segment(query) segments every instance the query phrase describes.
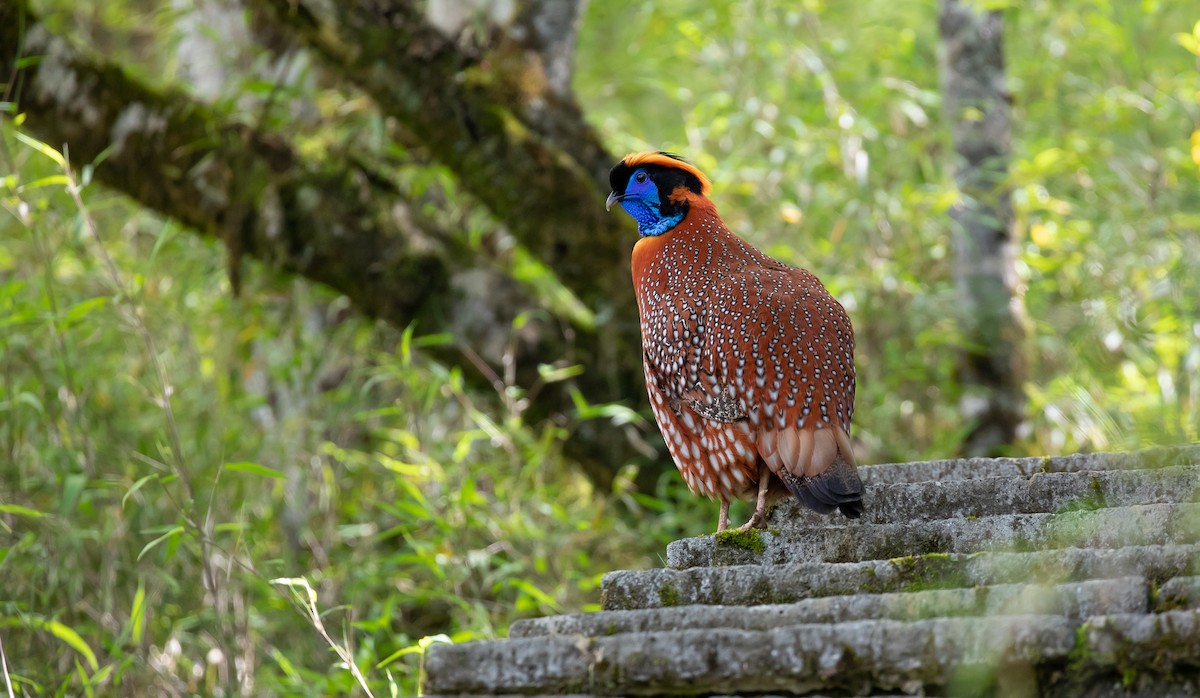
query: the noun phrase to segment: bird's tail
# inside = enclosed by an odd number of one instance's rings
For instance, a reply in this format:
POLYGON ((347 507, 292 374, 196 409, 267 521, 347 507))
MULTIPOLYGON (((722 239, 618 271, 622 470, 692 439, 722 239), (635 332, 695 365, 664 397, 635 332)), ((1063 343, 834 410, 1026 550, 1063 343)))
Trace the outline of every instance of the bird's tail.
POLYGON ((814 477, 796 476, 784 469, 779 474, 789 491, 805 506, 819 513, 828 514, 836 509, 849 518, 859 518, 864 511, 862 498, 863 486, 856 467, 839 453, 830 468, 814 477))
POLYGON ((848 433, 837 425, 814 432, 799 432, 798 465, 802 464, 803 470, 780 468, 780 477, 791 492, 803 505, 815 511, 826 514, 838 509, 848 518, 859 518, 863 512, 863 484, 858 474, 848 433))
POLYGON ((819 513, 828 514, 837 509, 850 518, 859 518, 863 512, 863 484, 858 474, 848 433, 838 425, 832 425, 828 428, 816 429, 797 428, 780 430, 760 431, 757 443, 759 455, 772 471, 804 506, 819 513))

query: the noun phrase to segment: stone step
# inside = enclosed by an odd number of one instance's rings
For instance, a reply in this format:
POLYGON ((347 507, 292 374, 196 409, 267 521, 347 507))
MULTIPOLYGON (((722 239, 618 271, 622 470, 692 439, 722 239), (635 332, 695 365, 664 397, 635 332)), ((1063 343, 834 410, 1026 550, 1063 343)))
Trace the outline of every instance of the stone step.
POLYGON ((763 630, 711 628, 633 633, 614 636, 546 636, 431 647, 426 658, 427 692, 468 694, 513 693, 640 695, 781 692, 795 694, 826 690, 861 695, 884 691, 911 693, 951 688, 968 676, 971 685, 993 685, 997 694, 1027 694, 1029 689, 1114 673, 1121 678, 1124 667, 1133 666, 1148 675, 1194 675, 1200 658, 1200 612, 1190 610, 1153 614, 1116 614, 1091 618, 1081 625, 1059 616, 1028 615, 981 618, 943 618, 908 622, 883 620, 801 625, 763 630))
POLYGON ((1200 465, 1200 445, 1191 445, 1153 448, 1131 453, 1094 453, 1055 457, 1009 458, 970 458, 861 466, 860 473, 865 485, 962 480, 986 477, 1028 477, 1040 472, 1066 472, 1144 469, 1178 465, 1200 465))
POLYGON ((1193 608, 1200 608, 1200 577, 1192 576, 1180 576, 1167 580, 1156 589, 1152 589, 1152 600, 1155 606, 1155 610, 1175 610, 1193 608))
MULTIPOLYGON (((868 485, 864 496, 865 512, 862 523, 909 522, 953 518, 979 518, 1004 514, 1055 513, 1070 509, 1089 509, 1159 503, 1200 501, 1200 465, 1174 465, 1157 468, 1104 471, 1038 472, 1028 476, 984 477, 940 482, 894 483, 868 485)), ((821 515, 803 507, 789 497, 770 512, 768 527, 782 531, 790 529, 810 529, 845 523, 840 515, 821 515)))
POLYGON ((884 559, 925 552, 969 553, 979 551, 1053 549, 1067 547, 1116 548, 1128 545, 1153 545, 1200 542, 1200 504, 1151 504, 1052 514, 1012 514, 973 519, 945 519, 907 523, 864 524, 856 521, 810 530, 787 529, 776 535, 769 532, 747 531, 673 541, 667 548, 667 565, 673 568, 750 564, 771 565, 804 562, 849 562, 884 559))
POLYGON ((976 459, 863 467, 868 514, 858 522, 813 515, 786 503, 771 511, 771 533, 745 532, 677 541, 668 548, 668 569, 611 573, 602 580, 602 612, 517 622, 508 640, 432 646, 425 659, 427 695, 684 695, 688 694, 869 695, 913 694, 953 695, 1132 696, 1200 695, 1200 445, 1123 454, 1100 454, 1044 459, 976 459))
MULTIPOLYGON (((604 636, 629 633, 707 628, 723 628, 760 631, 786 626, 860 620, 887 620, 912 621, 943 617, 1018 615, 1058 615, 1079 623, 1087 617, 1107 614, 1147 612, 1151 588, 1143 577, 1122 577, 1049 586, 1014 584, 931 590, 906 593, 863 594, 805 599, 794 603, 745 607, 713 606, 658 608, 624 611, 609 611, 521 620, 511 625, 509 638, 561 635, 604 636)), ((1171 600, 1172 609, 1181 608, 1175 595, 1167 596, 1168 590, 1164 583, 1159 597, 1171 600)))
POLYGON ((663 631, 604 637, 554 636, 431 647, 426 657, 428 693, 484 693, 502 685, 506 692, 588 692, 633 695, 728 692, 733 693, 776 691, 800 693, 832 689, 856 692, 899 690, 907 693, 931 684, 949 684, 960 665, 979 665, 1020 659, 1065 658, 1074 645, 1076 627, 1064 618, 1049 616, 1016 616, 984 619, 937 619, 913 622, 869 621, 797 626, 761 631, 722 629, 663 631))
POLYGON ((989 552, 970 554, 929 554, 851 563, 797 563, 777 565, 747 565, 613 572, 604 576, 602 583, 602 605, 605 610, 624 610, 691 605, 739 605, 788 604, 807 598, 868 593, 906 592, 923 589, 969 587, 979 585, 1018 584, 1034 580, 1047 584, 1131 576, 1144 577, 1156 582, 1178 576, 1200 574, 1200 544, 1175 544, 1124 547, 1119 549, 1073 548, 1027 552, 989 552))

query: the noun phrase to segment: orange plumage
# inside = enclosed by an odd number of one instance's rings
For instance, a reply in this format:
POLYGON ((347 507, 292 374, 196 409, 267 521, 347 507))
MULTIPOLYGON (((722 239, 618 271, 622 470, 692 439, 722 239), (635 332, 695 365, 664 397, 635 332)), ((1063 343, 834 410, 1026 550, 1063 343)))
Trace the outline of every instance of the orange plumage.
POLYGON ((628 155, 612 170, 610 203, 619 202, 638 222, 642 236, 633 251, 632 270, 640 315, 647 388, 654 414, 673 458, 690 490, 722 502, 718 531, 727 527, 729 501, 757 496, 756 512, 746 526, 764 526, 765 507, 771 496, 791 491, 807 507, 825 513, 838 509, 851 518, 862 513, 862 485, 856 470, 849 437, 855 389, 853 329, 843 308, 810 272, 773 260, 728 230, 708 196, 711 184, 696 167, 664 153, 647 152, 628 155))

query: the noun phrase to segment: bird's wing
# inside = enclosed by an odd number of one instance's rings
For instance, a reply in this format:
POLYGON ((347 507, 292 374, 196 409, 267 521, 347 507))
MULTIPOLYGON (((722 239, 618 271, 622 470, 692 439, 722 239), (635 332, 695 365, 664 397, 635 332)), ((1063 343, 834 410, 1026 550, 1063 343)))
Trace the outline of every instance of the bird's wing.
POLYGON ((709 390, 712 382, 706 373, 679 368, 684 363, 674 359, 675 353, 669 345, 661 344, 644 351, 645 377, 652 410, 673 459, 690 489, 695 493, 723 500, 738 498, 753 490, 757 477, 757 454, 751 429, 740 403, 732 395, 709 390))
MULTIPOLYGON (((752 291, 751 304, 743 321, 750 327, 748 360, 732 355, 725 357, 725 371, 741 377, 735 384, 738 399, 755 431, 756 451, 796 497, 817 511, 828 512, 838 508, 851 517, 861 511, 862 484, 857 474, 849 437, 854 395, 853 332, 846 313, 811 273, 772 261, 751 269, 733 282, 752 291)), ((736 332, 742 332, 737 322, 725 324, 736 332)), ((737 341, 736 337, 717 337, 715 341, 737 341)))

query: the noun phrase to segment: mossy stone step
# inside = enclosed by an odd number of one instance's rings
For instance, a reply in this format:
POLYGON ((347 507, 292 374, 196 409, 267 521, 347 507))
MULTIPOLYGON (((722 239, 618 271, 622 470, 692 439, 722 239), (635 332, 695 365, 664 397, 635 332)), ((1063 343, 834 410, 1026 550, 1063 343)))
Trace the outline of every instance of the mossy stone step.
POLYGON ((1152 589, 1152 601, 1156 610, 1200 609, 1200 577, 1194 576, 1179 576, 1165 581, 1156 588, 1152 589))
MULTIPOLYGON (((974 519, 998 515, 1060 512, 1072 509, 1090 509, 1160 503, 1200 501, 1200 465, 1176 465, 1157 468, 1129 470, 1034 473, 1030 476, 986 477, 940 482, 898 483, 868 485, 864 498, 866 511, 860 521, 865 524, 900 523, 953 518, 974 519)), ((803 530, 843 524, 846 520, 839 515, 821 515, 805 508, 789 497, 771 509, 768 527, 782 531, 792 529, 803 530)))
POLYGON ((860 695, 886 691, 918 692, 990 687, 995 694, 1026 695, 1033 691, 1048 695, 1120 695, 1095 688, 1118 683, 1146 696, 1148 687, 1171 692, 1163 695, 1192 695, 1200 666, 1200 611, 1190 610, 1151 614, 1115 614, 1090 618, 1081 624, 1058 616, 1037 615, 936 619, 906 622, 884 620, 802 625, 758 631, 723 628, 649 632, 612 636, 546 636, 431 647, 426 658, 428 692, 439 694, 491 694, 495 692, 533 694, 660 695, 767 692, 808 693, 825 690, 860 695))
POLYGON ((1200 574, 1200 544, 1130 546, 1118 549, 1075 548, 1017 553, 989 552, 970 554, 931 554, 849 563, 801 563, 613 572, 604 576, 602 583, 602 605, 605 610, 625 610, 690 605, 753 605, 791 603, 808 598, 869 593, 904 592, 933 588, 950 588, 1019 583, 1035 580, 1045 584, 1131 576, 1145 577, 1156 583, 1181 575, 1200 574))
POLYGON ((714 629, 649 632, 605 637, 553 636, 431 647, 426 659, 429 693, 480 693, 503 686, 506 692, 587 692, 616 695, 642 695, 729 692, 734 693, 781 691, 796 693, 835 690, 857 694, 893 690, 912 693, 925 686, 950 684, 962 669, 1065 658, 1075 645, 1076 624, 1057 616, 1014 616, 993 618, 939 619, 912 622, 866 621, 797 626, 761 631, 714 629))
POLYGON ((517 621, 510 629, 510 638, 556 635, 604 636, 629 633, 707 628, 724 628, 759 631, 794 625, 877 619, 912 621, 943 617, 969 617, 1036 614, 1061 616, 1078 622, 1087 617, 1107 614, 1147 612, 1151 586, 1143 577, 1122 577, 1112 579, 1084 581, 1052 586, 1013 584, 930 590, 906 593, 860 594, 805 599, 791 604, 751 606, 693 606, 575 614, 517 621))
POLYGON ((884 464, 859 467, 862 478, 866 486, 901 483, 941 482, 991 477, 1029 477, 1036 473, 1129 470, 1200 464, 1200 444, 1181 446, 1152 448, 1130 453, 1093 453, 1054 457, 1002 458, 971 458, 884 464))
POLYGON ((667 546, 667 565, 674 568, 751 564, 772 565, 805 562, 850 562, 890 558, 916 553, 938 552, 965 553, 993 550, 1039 550, 1069 547, 1114 548, 1130 545, 1150 545, 1200 542, 1200 503, 1139 505, 1051 514, 1013 514, 974 519, 950 519, 904 523, 865 524, 854 522, 810 530, 786 529, 778 533, 749 531, 677 540, 667 546))

